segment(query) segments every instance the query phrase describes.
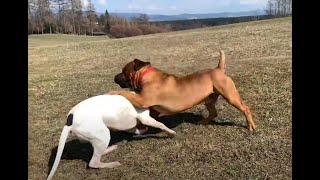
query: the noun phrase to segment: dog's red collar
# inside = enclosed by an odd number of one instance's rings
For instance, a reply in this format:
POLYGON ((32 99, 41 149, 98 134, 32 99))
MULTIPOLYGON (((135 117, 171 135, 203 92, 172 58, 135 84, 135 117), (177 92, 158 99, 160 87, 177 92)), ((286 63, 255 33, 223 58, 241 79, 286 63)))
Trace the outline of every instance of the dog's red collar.
POLYGON ((153 67, 151 64, 149 67, 144 70, 141 74, 140 79, 140 83, 142 81, 143 77, 153 69, 153 67))

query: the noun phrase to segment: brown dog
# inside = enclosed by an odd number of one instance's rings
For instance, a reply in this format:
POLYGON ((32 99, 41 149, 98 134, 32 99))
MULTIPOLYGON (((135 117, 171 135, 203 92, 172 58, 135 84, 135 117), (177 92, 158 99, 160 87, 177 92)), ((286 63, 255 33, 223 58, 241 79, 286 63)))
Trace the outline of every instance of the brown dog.
POLYGON ((217 68, 204 70, 182 77, 177 77, 177 76, 165 73, 151 66, 150 62, 146 62, 136 59, 133 61, 126 64, 121 73, 115 76, 115 82, 123 88, 131 87, 136 90, 140 90, 140 92, 136 94, 125 91, 112 91, 107 94, 117 94, 126 97, 132 104, 138 108, 150 108, 155 114, 154 110, 162 115, 168 115, 184 111, 205 101, 205 105, 209 112, 209 116, 201 121, 202 124, 207 124, 217 116, 217 111, 215 107, 216 102, 219 95, 223 96, 227 101, 227 102, 243 112, 246 117, 248 127, 250 131, 255 130, 255 127, 250 110, 246 104, 242 101, 238 92, 231 78, 225 75, 225 57, 224 52, 220 49, 220 59, 217 68))

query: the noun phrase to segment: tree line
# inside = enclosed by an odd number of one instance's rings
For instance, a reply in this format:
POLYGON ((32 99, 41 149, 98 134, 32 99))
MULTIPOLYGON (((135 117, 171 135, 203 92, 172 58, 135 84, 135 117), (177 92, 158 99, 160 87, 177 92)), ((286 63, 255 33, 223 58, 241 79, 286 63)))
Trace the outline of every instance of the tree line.
POLYGON ((87 0, 87 7, 82 6, 81 0, 28 0, 28 34, 44 34, 48 33, 63 34, 90 35, 108 35, 112 37, 118 38, 157 33, 169 31, 188 29, 225 24, 255 20, 283 16, 291 16, 292 8, 292 0, 268 0, 266 10, 268 17, 247 17, 213 18, 201 20, 184 20, 168 22, 149 22, 149 18, 146 14, 142 14, 139 16, 134 18, 130 21, 124 18, 113 16, 109 14, 107 10, 99 16, 97 14, 92 0, 87 0))
POLYGON ((257 16, 250 16, 230 17, 210 18, 202 19, 184 20, 164 21, 156 22, 152 22, 152 23, 160 25, 160 24, 167 27, 172 31, 176 31, 183 30, 199 28, 214 26, 224 25, 237 23, 253 21, 276 18, 274 17, 276 16, 268 15, 261 15, 257 16))
POLYGON ((268 0, 267 3, 266 12, 268 15, 279 16, 277 17, 286 16, 291 16, 292 14, 292 0, 268 0))
POLYGON ((90 26, 93 27, 92 25, 94 22, 94 7, 91 0, 88 1, 87 11, 85 12, 82 11, 82 7, 81 0, 28 0, 28 34, 60 33, 66 33, 83 34, 87 32, 90 26))
POLYGON ((143 14, 129 21, 127 19, 110 15, 107 10, 99 16, 97 14, 92 0, 87 0, 87 6, 83 8, 80 0, 28 0, 28 34, 39 34, 52 33, 71 34, 84 35, 107 34, 114 37, 126 37, 130 36, 169 31, 164 27, 148 23, 149 19, 147 15, 143 14))

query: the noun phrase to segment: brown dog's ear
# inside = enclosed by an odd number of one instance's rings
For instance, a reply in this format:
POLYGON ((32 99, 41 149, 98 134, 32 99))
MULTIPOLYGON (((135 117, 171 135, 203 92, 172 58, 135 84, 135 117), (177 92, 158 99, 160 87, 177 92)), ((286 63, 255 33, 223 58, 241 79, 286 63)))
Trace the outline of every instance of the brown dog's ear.
POLYGON ((150 65, 150 62, 145 62, 138 59, 134 59, 134 70, 137 71, 141 68, 147 65, 150 65))

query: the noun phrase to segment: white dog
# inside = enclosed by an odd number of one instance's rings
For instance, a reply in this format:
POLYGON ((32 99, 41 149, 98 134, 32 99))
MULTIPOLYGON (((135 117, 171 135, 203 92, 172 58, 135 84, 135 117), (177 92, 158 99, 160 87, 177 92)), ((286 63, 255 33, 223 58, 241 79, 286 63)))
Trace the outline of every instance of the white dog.
POLYGON ((177 133, 149 116, 149 109, 136 109, 125 97, 117 95, 100 95, 98 96, 92 97, 81 102, 72 108, 68 114, 67 122, 62 131, 55 160, 50 173, 47 179, 51 179, 59 164, 65 143, 70 132, 73 135, 80 140, 88 141, 92 144, 94 152, 92 157, 89 163, 89 167, 94 168, 113 168, 121 164, 117 162, 102 163, 100 159, 102 155, 109 153, 118 147, 115 145, 108 147, 111 138, 109 129, 113 130, 124 131, 137 134, 141 134, 147 131, 147 129, 141 130, 136 128, 140 121, 142 124, 160 129, 167 132, 169 136, 173 136, 177 133))

